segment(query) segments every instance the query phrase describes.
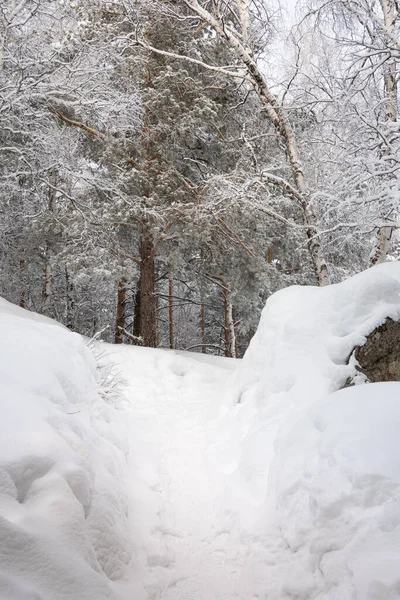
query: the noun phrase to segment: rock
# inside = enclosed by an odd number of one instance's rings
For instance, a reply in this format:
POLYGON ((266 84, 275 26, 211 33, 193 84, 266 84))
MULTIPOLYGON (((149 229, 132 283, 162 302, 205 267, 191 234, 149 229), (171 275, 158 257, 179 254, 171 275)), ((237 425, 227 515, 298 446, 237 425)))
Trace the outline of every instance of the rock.
POLYGON ((355 357, 359 365, 358 371, 365 375, 369 382, 400 381, 400 323, 388 318, 383 325, 377 328, 368 335, 365 344, 355 349, 355 357))

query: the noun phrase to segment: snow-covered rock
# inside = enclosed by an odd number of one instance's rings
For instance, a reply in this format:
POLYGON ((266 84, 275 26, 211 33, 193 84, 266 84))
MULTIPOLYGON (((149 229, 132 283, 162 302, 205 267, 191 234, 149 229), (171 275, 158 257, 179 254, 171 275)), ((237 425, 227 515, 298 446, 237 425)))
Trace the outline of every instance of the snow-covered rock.
POLYGON ((400 319, 400 263, 389 263, 372 268, 340 284, 322 288, 293 287, 280 291, 267 301, 260 324, 235 378, 234 391, 239 404, 229 426, 240 432, 237 469, 232 479, 244 498, 245 493, 253 505, 252 518, 241 508, 237 508, 241 519, 259 542, 259 554, 265 565, 265 597, 271 600, 393 600, 400 597, 400 382, 359 385, 338 391, 355 373, 355 361, 349 358, 353 349, 366 341, 366 336, 389 317, 400 319))

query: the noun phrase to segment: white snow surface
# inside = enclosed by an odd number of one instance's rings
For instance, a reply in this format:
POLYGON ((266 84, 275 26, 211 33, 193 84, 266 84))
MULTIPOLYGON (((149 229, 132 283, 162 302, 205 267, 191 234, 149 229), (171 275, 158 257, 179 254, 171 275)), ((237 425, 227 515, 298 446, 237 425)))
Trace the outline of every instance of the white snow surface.
POLYGON ((129 533, 129 504, 124 484, 127 450, 127 436, 116 410, 99 396, 95 361, 79 335, 71 333, 51 320, 30 313, 0 300, 0 400, 1 404, 0 435, 0 600, 72 600, 133 598, 127 592, 125 596, 122 581, 128 578, 133 546, 129 533))
POLYGON ((400 597, 400 383, 362 384, 339 390, 356 372, 351 350, 388 317, 400 319, 400 264, 379 265, 340 284, 324 288, 294 287, 279 291, 268 300, 258 329, 242 362, 173 351, 98 344, 95 352, 100 370, 82 339, 52 322, 0 301, 1 406, 0 433, 0 599, 91 600, 392 600, 400 597), (119 393, 111 387, 119 381, 119 393))

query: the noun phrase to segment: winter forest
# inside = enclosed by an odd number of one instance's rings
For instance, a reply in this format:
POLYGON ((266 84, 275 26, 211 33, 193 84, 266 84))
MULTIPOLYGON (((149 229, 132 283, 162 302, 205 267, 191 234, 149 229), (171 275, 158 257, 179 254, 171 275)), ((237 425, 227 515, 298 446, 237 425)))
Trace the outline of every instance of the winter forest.
POLYGON ((321 285, 338 282, 374 264, 396 257, 399 180, 398 67, 400 48, 398 4, 393 0, 309 0, 285 7, 276 0, 94 0, 8 0, 0 5, 0 155, 0 294, 15 304, 56 319, 74 331, 117 343, 181 349, 234 357, 242 357, 256 328, 264 302, 275 291, 293 284, 321 285))
POLYGON ((400 140, 398 98, 400 54, 400 5, 394 0, 39 0, 0 0, 0 600, 400 600, 400 238, 399 234, 400 140))

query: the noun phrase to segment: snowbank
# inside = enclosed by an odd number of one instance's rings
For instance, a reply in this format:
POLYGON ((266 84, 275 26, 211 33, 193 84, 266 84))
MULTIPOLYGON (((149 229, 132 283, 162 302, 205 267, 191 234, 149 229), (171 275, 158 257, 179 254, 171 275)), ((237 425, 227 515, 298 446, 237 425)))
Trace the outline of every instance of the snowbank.
POLYGON ((263 312, 260 324, 235 378, 234 387, 235 398, 239 403, 227 420, 225 447, 221 446, 221 456, 228 446, 236 447, 236 469, 226 461, 226 468, 231 476, 226 502, 238 512, 242 527, 257 540, 257 550, 265 565, 265 584, 263 590, 269 600, 392 600, 400 597, 400 383, 359 385, 332 394, 355 375, 354 361, 348 359, 354 347, 364 342, 368 334, 388 317, 400 319, 400 263, 389 263, 368 270, 340 284, 322 288, 295 287, 282 290, 269 299, 263 312))
POLYGON ((293 399, 293 409, 302 408, 328 392, 336 390, 343 386, 347 378, 354 376, 354 364, 347 364, 350 353, 356 345, 362 345, 370 332, 390 317, 396 320, 400 318, 400 263, 394 262, 380 265, 363 272, 342 283, 321 288, 295 286, 281 290, 270 297, 263 311, 258 329, 243 360, 236 382, 239 402, 256 401, 261 408, 266 398, 270 404, 270 395, 285 394, 285 400, 293 399))
POLYGON ((280 554, 280 563, 271 572, 277 579, 274 584, 276 598, 307 598, 377 600, 400 598, 400 440, 400 383, 380 383, 345 389, 330 395, 320 402, 301 419, 289 434, 279 441, 278 455, 274 468, 276 472, 276 503, 282 538, 287 544, 286 550, 280 554))
POLYGON ((0 380, 1 384, 0 455, 0 598, 15 600, 262 600, 400 600, 400 383, 370 384, 339 390, 356 372, 351 350, 388 317, 400 319, 400 264, 392 263, 375 267, 341 284, 322 288, 294 287, 280 291, 268 300, 257 332, 242 363, 168 351, 99 344, 105 362, 120 370, 126 401, 116 409, 100 394, 95 361, 80 337, 49 321, 0 301, 0 380))
POLYGON ((123 486, 127 437, 115 408, 107 404, 99 395, 95 361, 79 335, 73 334, 50 320, 28 312, 0 299, 0 379, 1 401, 0 436, 0 599, 95 600, 128 598, 124 585, 132 558, 129 531, 128 501, 123 486))

